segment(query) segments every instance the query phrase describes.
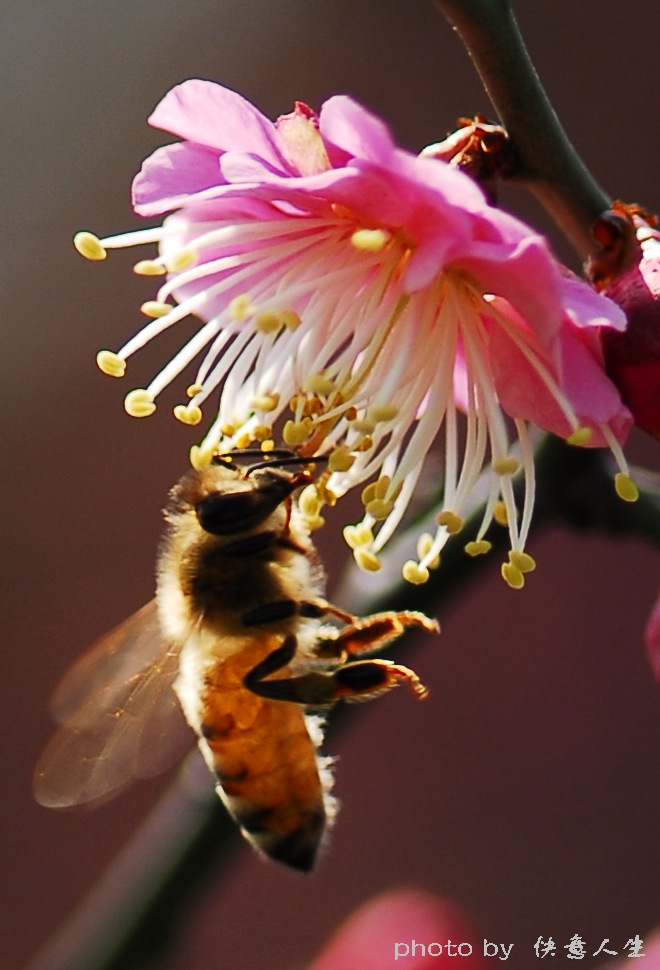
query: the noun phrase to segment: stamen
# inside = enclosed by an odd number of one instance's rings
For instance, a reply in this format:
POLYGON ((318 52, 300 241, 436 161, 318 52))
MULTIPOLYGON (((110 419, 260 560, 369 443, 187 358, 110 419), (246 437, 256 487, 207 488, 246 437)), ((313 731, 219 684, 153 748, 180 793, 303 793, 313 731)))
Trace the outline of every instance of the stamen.
POLYGON ((463 528, 464 520, 456 513, 450 510, 443 510, 438 514, 437 519, 438 524, 446 529, 449 534, 457 534, 463 528))
POLYGON ((495 474, 502 476, 509 475, 513 475, 520 469, 520 463, 516 458, 509 456, 501 458, 491 461, 491 467, 495 474))
POLYGON ((186 394, 190 399, 201 393, 204 389, 203 385, 199 384, 191 384, 186 390, 186 394))
POLYGON ((138 388, 128 393, 124 401, 124 406, 127 413, 132 417, 141 418, 153 414, 156 409, 152 394, 146 389, 138 388))
POLYGON ((497 501, 494 506, 493 511, 493 518, 498 524, 504 527, 508 527, 509 523, 509 516, 506 504, 502 501, 497 501))
POLYGON ((465 552, 472 557, 488 553, 492 547, 492 543, 487 540, 482 539, 468 542, 464 547, 465 552))
POLYGON ((344 528, 343 533, 344 539, 348 546, 354 550, 369 546, 373 543, 374 537, 371 528, 364 523, 356 525, 348 525, 344 528))
POLYGON ((285 424, 282 433, 283 440, 288 446, 295 447, 301 445, 309 436, 313 429, 313 422, 311 418, 305 417, 299 422, 295 422, 289 419, 285 424))
MULTIPOLYGON (((416 546, 417 555, 420 561, 424 559, 431 554, 434 543, 434 537, 429 533, 422 533, 418 538, 416 546)), ((430 569, 435 569, 439 567, 440 563, 440 556, 437 555, 424 564, 430 569)))
POLYGON ((73 243, 77 251, 85 258, 91 261, 101 261, 107 259, 107 252, 100 240, 95 234, 87 231, 80 231, 74 236, 73 243))
POLYGON ((96 359, 97 365, 102 372, 107 375, 118 378, 124 376, 126 369, 126 360, 114 352, 107 350, 102 350, 97 355, 96 359))
POLYGON ((588 444, 593 435, 593 429, 587 426, 583 426, 578 428, 574 431, 566 438, 566 442, 570 445, 577 446, 583 446, 588 444))
POLYGON ((346 472, 354 465, 356 458, 351 453, 350 447, 346 443, 334 449, 329 456, 328 467, 330 472, 346 472))
POLYGON ((369 572, 374 572, 380 570, 382 564, 375 554, 362 547, 360 547, 354 550, 354 557, 357 564, 362 570, 369 572))
POLYGON ((228 305, 228 312, 230 319, 239 322, 244 322, 254 311, 249 294, 242 294, 231 299, 228 305))
POLYGON ((279 314, 272 311, 265 311, 256 315, 254 319, 254 325, 256 330, 263 334, 274 334, 283 329, 283 322, 279 314))
POLYGON ((626 474, 622 472, 618 472, 615 476, 614 482, 617 494, 623 501, 630 502, 635 502, 639 497, 639 491, 633 480, 626 474))
POLYGON ((321 373, 310 375, 303 381, 303 389, 307 392, 313 394, 328 395, 336 390, 336 382, 321 373))
POLYGON ((199 255, 196 249, 190 246, 181 249, 167 258, 164 263, 169 273, 179 273, 195 265, 199 259, 199 255))
POLYGON ((392 511, 394 503, 390 500, 380 499, 375 499, 366 504, 365 509, 368 515, 372 516, 376 521, 380 521, 386 519, 392 511))
POLYGON ((351 237, 351 243, 358 250, 377 253, 382 251, 392 238, 391 232, 381 229, 361 229, 355 231, 351 237))
POLYGON ((274 392, 256 397, 252 401, 252 407, 256 410, 267 412, 271 412, 277 408, 280 400, 280 396, 278 392, 274 392))
POLYGON ((421 585, 428 581, 430 574, 428 568, 422 566, 414 560, 408 560, 403 564, 402 571, 403 578, 408 582, 415 585, 421 585))
POLYGON ((133 271, 136 275, 152 277, 153 276, 162 276, 166 275, 167 271, 166 267, 160 260, 142 260, 137 262, 133 267, 133 271))
POLYGON ((147 301, 141 305, 140 310, 145 316, 156 319, 165 316, 173 309, 173 305, 154 300, 147 301))
POLYGON ((398 408, 392 405, 373 405, 368 408, 368 417, 372 422, 377 423, 392 421, 396 418, 399 412, 398 408))
POLYGON ((189 458, 191 466, 196 470, 200 471, 210 464, 212 458, 215 452, 215 446, 208 444, 193 445, 190 450, 189 458))
POLYGON ((287 330, 293 332, 299 328, 302 323, 301 317, 293 310, 283 310, 280 315, 282 321, 287 330))
POLYGON ((300 510, 306 517, 311 518, 319 514, 322 507, 322 503, 319 497, 315 484, 310 484, 303 489, 300 494, 298 500, 298 506, 300 510))
POLYGON ((502 564, 501 570, 501 574, 506 583, 513 589, 518 590, 523 588, 525 584, 524 575, 516 566, 509 562, 502 564))
POLYGON ((194 426, 200 423, 203 417, 201 409, 192 402, 186 405, 180 404, 173 409, 173 413, 176 419, 187 425, 194 426))
POLYGON ((520 550, 511 550, 509 553, 509 562, 522 573, 530 572, 536 570, 536 562, 532 556, 520 550))

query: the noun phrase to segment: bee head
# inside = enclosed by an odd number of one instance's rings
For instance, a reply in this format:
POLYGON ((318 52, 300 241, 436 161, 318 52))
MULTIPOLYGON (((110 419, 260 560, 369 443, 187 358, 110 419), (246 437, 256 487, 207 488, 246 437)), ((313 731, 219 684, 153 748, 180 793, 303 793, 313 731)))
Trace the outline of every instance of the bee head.
POLYGON ((219 536, 228 536, 251 530, 266 521, 273 512, 299 488, 309 484, 314 480, 313 470, 299 466, 310 464, 312 460, 297 458, 292 452, 282 451, 270 453, 273 457, 265 459, 262 451, 245 450, 215 457, 209 470, 214 476, 213 486, 194 505, 199 524, 205 532, 219 536), (246 465, 241 462, 258 456, 260 460, 246 465), (288 467, 298 465, 298 470, 288 467))

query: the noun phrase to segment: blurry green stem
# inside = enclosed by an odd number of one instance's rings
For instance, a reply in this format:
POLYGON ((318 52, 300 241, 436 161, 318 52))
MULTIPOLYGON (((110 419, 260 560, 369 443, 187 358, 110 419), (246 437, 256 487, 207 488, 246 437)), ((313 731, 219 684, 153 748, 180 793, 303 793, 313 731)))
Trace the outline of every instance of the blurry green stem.
POLYGON ((542 86, 519 31, 509 0, 435 0, 438 7, 463 40, 491 100, 512 141, 519 165, 515 178, 523 182, 533 191, 583 259, 597 252, 590 230, 591 226, 612 201, 595 181, 572 146, 542 86))

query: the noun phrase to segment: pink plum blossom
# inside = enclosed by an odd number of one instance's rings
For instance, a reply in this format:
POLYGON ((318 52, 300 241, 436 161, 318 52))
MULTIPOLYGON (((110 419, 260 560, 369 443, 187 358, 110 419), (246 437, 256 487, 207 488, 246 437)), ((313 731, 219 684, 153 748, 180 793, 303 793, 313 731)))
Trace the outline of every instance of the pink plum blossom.
POLYGON ((618 464, 620 492, 634 492, 620 447, 632 419, 604 370, 598 335, 603 328, 623 330, 626 318, 616 305, 561 268, 543 237, 511 215, 490 205, 473 179, 439 158, 412 154, 397 147, 383 122, 347 96, 330 97, 317 116, 305 104, 273 123, 240 95, 209 81, 188 80, 167 93, 149 121, 183 140, 158 149, 145 161, 133 184, 134 210, 144 217, 165 216, 162 226, 101 240, 85 232, 76 237, 78 249, 90 258, 103 258, 108 248, 158 242, 158 257, 138 262, 136 272, 166 277, 156 296, 141 308, 151 321, 117 352, 101 351, 98 366, 112 376, 123 376, 129 356, 190 313, 203 321, 198 331, 150 382, 128 394, 125 408, 136 417, 152 413, 159 393, 197 360, 188 400, 174 411, 183 423, 199 424, 203 406, 213 394, 215 417, 190 459, 199 466, 214 454, 258 442, 266 453, 279 439, 302 456, 326 455, 329 462, 319 481, 302 492, 300 505, 312 529, 323 523, 321 509, 361 482, 364 516, 344 533, 359 565, 368 570, 380 568, 378 554, 399 523, 414 492, 430 448, 440 437, 444 450, 443 504, 434 534, 425 534, 402 572, 411 582, 423 582, 449 536, 460 530, 477 482, 486 477, 486 515, 465 548, 473 555, 489 549, 485 533, 498 508, 507 521, 512 549, 502 575, 516 589, 535 562, 524 551, 532 513, 535 469, 528 422, 581 446, 609 446, 618 464), (519 473, 524 483, 523 509, 517 510, 512 479, 519 473))
POLYGON ((344 970, 351 967, 358 967, 362 970, 382 970, 387 967, 399 966, 412 970, 428 969, 445 970, 455 967, 457 956, 473 970, 481 970, 489 963, 483 956, 483 938, 474 932, 466 918, 454 904, 416 888, 389 891, 366 902, 341 925, 309 970, 344 970), (459 944, 462 948, 460 954, 456 951, 459 944))

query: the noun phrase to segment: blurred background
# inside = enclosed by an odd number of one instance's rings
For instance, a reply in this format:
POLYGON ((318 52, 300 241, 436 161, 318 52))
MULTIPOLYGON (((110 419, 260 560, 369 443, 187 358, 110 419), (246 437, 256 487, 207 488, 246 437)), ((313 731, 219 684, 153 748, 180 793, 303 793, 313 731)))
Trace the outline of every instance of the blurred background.
MULTIPOLYGON (((129 204, 129 183, 141 160, 163 140, 144 120, 168 88, 188 77, 214 78, 244 94, 274 118, 300 99, 316 107, 332 93, 347 92, 389 120, 400 143, 415 150, 445 134, 458 116, 490 110, 463 47, 428 0, 215 0, 31 0, 5 0, 0 10, 2 193, 3 472, 2 785, 0 836, 6 901, 0 912, 2 967, 23 968, 73 910, 154 805, 172 776, 142 783, 95 811, 54 812, 35 804, 30 790, 33 765, 51 730, 47 699, 66 666, 95 639, 152 597, 154 560, 166 492, 183 471, 195 432, 174 423, 164 406, 147 423, 129 419, 122 410, 123 386, 99 374, 93 362, 98 348, 117 345, 140 324, 138 306, 152 295, 151 285, 130 272, 135 254, 114 253, 105 265, 84 263, 69 242, 78 228, 107 234, 138 226, 129 204)), ((552 935, 561 948, 577 932, 592 952, 608 937, 613 950, 660 922, 660 838, 658 834, 660 695, 643 655, 642 630, 658 589, 660 552, 639 541, 557 532, 533 534, 529 548, 540 565, 521 594, 502 584, 497 563, 442 617, 444 636, 419 643, 413 662, 432 695, 421 705, 403 690, 349 714, 330 751, 339 755, 336 790, 343 804, 330 849, 312 876, 303 878, 263 862, 243 843, 209 885, 184 930, 171 966, 195 970, 303 968, 343 916, 374 893, 400 884, 422 886, 460 903, 488 939, 516 944, 508 966, 529 967, 537 937, 552 935)), ((533 57, 566 128, 597 177, 611 194, 660 211, 656 2, 518 0, 518 15, 533 57)), ((527 195, 509 189, 505 199, 519 214, 554 233, 527 195)), ((137 357, 133 373, 140 384, 166 355, 163 343, 137 357)), ((657 444, 635 435, 629 455, 658 470, 657 444)), ((343 554, 333 549, 331 534, 318 538, 337 583, 343 554)))

